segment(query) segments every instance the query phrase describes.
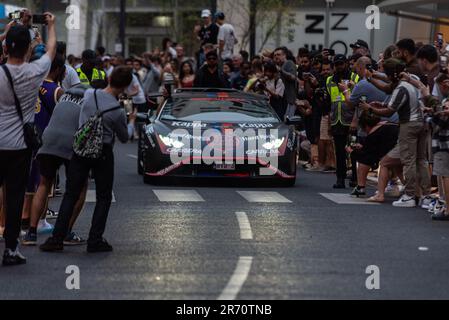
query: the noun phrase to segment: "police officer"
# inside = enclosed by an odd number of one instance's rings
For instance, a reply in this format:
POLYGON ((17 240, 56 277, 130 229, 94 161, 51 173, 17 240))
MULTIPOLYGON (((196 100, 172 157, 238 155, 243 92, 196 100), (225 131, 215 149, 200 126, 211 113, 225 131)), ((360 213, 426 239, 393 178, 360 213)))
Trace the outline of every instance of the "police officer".
POLYGON ((76 70, 78 74, 80 80, 83 85, 91 86, 92 82, 101 81, 106 81, 106 73, 102 70, 96 68, 97 58, 96 53, 92 50, 85 50, 82 54, 82 63, 81 67, 76 70))
POLYGON ((334 75, 327 78, 326 84, 330 99, 331 105, 330 120, 331 118, 331 129, 335 145, 337 168, 337 182, 334 186, 335 189, 344 189, 346 186, 345 182, 347 173, 346 154, 346 147, 350 133, 350 128, 354 114, 354 109, 347 105, 346 102, 345 95, 349 92, 342 92, 340 89, 339 84, 343 83, 348 84, 352 83, 347 90, 352 90, 354 84, 359 83, 359 76, 356 74, 350 71, 348 60, 345 55, 340 54, 335 56, 334 61, 334 75))

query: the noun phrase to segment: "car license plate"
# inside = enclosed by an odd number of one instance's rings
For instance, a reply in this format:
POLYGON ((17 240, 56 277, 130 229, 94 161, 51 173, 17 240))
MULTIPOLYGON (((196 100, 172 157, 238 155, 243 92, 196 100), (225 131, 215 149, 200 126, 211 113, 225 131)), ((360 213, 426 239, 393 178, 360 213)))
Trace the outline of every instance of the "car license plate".
POLYGON ((236 169, 235 166, 235 164, 216 164, 215 167, 216 170, 228 171, 232 171, 236 169))

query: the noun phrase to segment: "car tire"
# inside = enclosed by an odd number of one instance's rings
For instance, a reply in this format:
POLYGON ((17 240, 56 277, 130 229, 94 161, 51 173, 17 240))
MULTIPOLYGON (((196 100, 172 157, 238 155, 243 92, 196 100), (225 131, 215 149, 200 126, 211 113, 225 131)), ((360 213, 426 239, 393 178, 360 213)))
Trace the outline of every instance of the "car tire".
POLYGON ((154 185, 155 183, 155 182, 154 178, 146 175, 145 176, 144 174, 143 179, 144 184, 150 185, 154 185))

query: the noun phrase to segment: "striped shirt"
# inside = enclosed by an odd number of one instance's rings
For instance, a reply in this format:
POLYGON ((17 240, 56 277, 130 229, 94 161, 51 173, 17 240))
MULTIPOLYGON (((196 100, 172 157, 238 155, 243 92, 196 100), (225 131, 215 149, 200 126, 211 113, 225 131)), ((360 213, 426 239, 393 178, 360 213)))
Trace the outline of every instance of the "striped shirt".
POLYGON ((420 94, 419 90, 411 84, 407 82, 401 82, 398 87, 394 91, 390 101, 387 107, 397 112, 399 116, 399 123, 405 123, 419 121, 423 121, 424 119, 423 112, 421 107, 420 94))

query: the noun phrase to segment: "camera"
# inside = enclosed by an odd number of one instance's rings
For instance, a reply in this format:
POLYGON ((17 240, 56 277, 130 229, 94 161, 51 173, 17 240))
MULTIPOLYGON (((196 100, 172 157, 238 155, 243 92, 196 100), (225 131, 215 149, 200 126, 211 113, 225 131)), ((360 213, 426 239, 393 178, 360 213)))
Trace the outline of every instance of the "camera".
POLYGON ((8 16, 10 20, 14 20, 17 21, 23 18, 23 12, 19 10, 15 11, 11 13, 9 13, 9 16, 8 16))

